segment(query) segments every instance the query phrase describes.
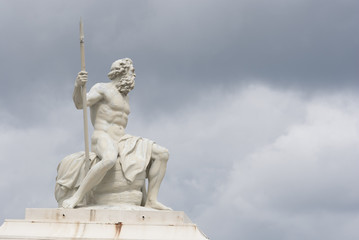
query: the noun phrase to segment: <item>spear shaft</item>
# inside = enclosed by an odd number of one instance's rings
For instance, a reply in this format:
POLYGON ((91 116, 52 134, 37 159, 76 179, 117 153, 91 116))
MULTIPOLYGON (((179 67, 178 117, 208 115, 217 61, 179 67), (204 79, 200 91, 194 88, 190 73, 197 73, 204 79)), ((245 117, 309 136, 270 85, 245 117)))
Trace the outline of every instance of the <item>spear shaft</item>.
MULTIPOLYGON (((86 84, 84 84, 81 88, 82 99, 83 105, 83 112, 84 130, 85 150, 85 158, 86 170, 88 170, 89 162, 89 149, 88 124, 87 105, 87 99, 86 95, 87 93, 86 88, 86 84)), ((84 43, 84 35, 82 19, 80 21, 80 42, 81 62, 81 71, 86 71, 85 68, 85 62, 84 43)))

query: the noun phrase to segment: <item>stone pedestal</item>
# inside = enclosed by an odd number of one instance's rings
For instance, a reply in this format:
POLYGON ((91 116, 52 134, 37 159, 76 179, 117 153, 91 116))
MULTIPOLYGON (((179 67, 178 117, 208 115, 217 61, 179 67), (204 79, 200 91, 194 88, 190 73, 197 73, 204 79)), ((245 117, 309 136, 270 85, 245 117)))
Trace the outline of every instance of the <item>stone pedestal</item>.
POLYGON ((116 239, 137 240, 154 239, 158 240, 166 239, 197 240, 208 239, 190 220, 184 212, 174 211, 156 211, 145 208, 140 208, 129 210, 105 208, 100 208, 61 209, 26 209, 25 220, 5 220, 4 224, 0 227, 0 239, 116 239))

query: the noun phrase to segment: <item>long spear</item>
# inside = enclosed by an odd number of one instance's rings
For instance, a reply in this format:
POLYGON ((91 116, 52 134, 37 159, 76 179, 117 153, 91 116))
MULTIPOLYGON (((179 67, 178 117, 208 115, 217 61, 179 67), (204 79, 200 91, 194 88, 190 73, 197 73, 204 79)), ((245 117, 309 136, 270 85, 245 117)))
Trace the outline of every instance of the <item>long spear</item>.
MULTIPOLYGON (((85 150, 85 162, 86 170, 90 169, 89 168, 89 143, 88 138, 89 140, 88 133, 88 125, 87 106, 87 99, 86 95, 87 93, 86 88, 86 84, 84 84, 81 89, 82 98, 83 106, 83 110, 84 130, 85 150)), ((85 68, 85 63, 84 44, 84 36, 82 19, 80 19, 80 42, 81 62, 81 71, 86 71, 85 68)))

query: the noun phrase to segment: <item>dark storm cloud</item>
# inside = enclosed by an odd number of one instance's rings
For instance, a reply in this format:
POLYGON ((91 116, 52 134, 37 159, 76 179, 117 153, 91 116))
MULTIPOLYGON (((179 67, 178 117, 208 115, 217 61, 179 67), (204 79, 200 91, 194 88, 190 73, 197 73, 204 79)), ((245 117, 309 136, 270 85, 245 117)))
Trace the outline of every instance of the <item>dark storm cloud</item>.
MULTIPOLYGON (((25 102, 29 91, 40 94, 44 91, 51 91, 60 98, 71 86, 73 79, 79 68, 78 43, 78 20, 81 15, 85 22, 87 69, 90 75, 89 86, 99 81, 107 81, 106 75, 111 62, 122 57, 130 57, 134 60, 138 78, 137 90, 133 94, 137 100, 140 95, 147 103, 154 99, 161 103, 156 111, 186 103, 194 99, 199 89, 226 86, 252 79, 284 87, 300 87, 307 90, 357 87, 359 44, 357 40, 359 35, 356 25, 359 20, 356 11, 359 7, 357 1, 228 1, 156 1, 148 2, 108 1, 104 2, 92 1, 61 2, 49 1, 4 1, 1 10, 1 29, 3 38, 1 46, 2 82, 1 94, 12 100, 16 97, 25 102)), ((134 102, 134 105, 145 111, 149 106, 134 102)))
MULTIPOLYGON (((160 63, 164 70, 161 76, 174 82, 217 84, 221 82, 227 84, 236 79, 243 79, 244 77, 265 78, 275 83, 284 79, 288 81, 287 85, 295 84, 301 86, 317 87, 326 81, 329 86, 351 85, 358 72, 356 66, 358 49, 356 23, 358 19, 355 9, 359 7, 355 1, 340 1, 328 3, 321 1, 235 1, 226 2, 202 1, 190 2, 182 1, 177 3, 160 1, 153 5, 153 15, 145 16, 146 22, 139 28, 127 35, 130 47, 134 48, 136 54, 141 54, 140 63, 142 67, 142 59, 146 60, 145 69, 153 69, 154 63, 160 63), (340 83, 335 82, 339 75, 342 79, 340 83), (172 76, 175 70, 177 76, 172 76)), ((117 44, 107 40, 109 49, 117 44)))

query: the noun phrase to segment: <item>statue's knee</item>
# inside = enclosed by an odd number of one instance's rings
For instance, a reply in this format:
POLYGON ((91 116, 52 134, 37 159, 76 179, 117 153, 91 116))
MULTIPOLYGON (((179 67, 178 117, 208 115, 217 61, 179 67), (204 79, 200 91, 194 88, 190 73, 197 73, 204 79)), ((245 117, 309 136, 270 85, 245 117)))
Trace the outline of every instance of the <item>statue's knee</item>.
POLYGON ((118 158, 111 158, 107 159, 103 158, 100 163, 104 166, 103 167, 107 169, 108 170, 112 168, 116 163, 116 159, 118 158))
POLYGON ((164 161, 168 161, 169 157, 169 151, 165 148, 159 145, 155 144, 153 145, 152 154, 152 159, 154 160, 158 159, 156 160, 164 161))
POLYGON ((163 161, 168 161, 169 157, 169 151, 168 150, 164 148, 160 154, 160 159, 163 161))

